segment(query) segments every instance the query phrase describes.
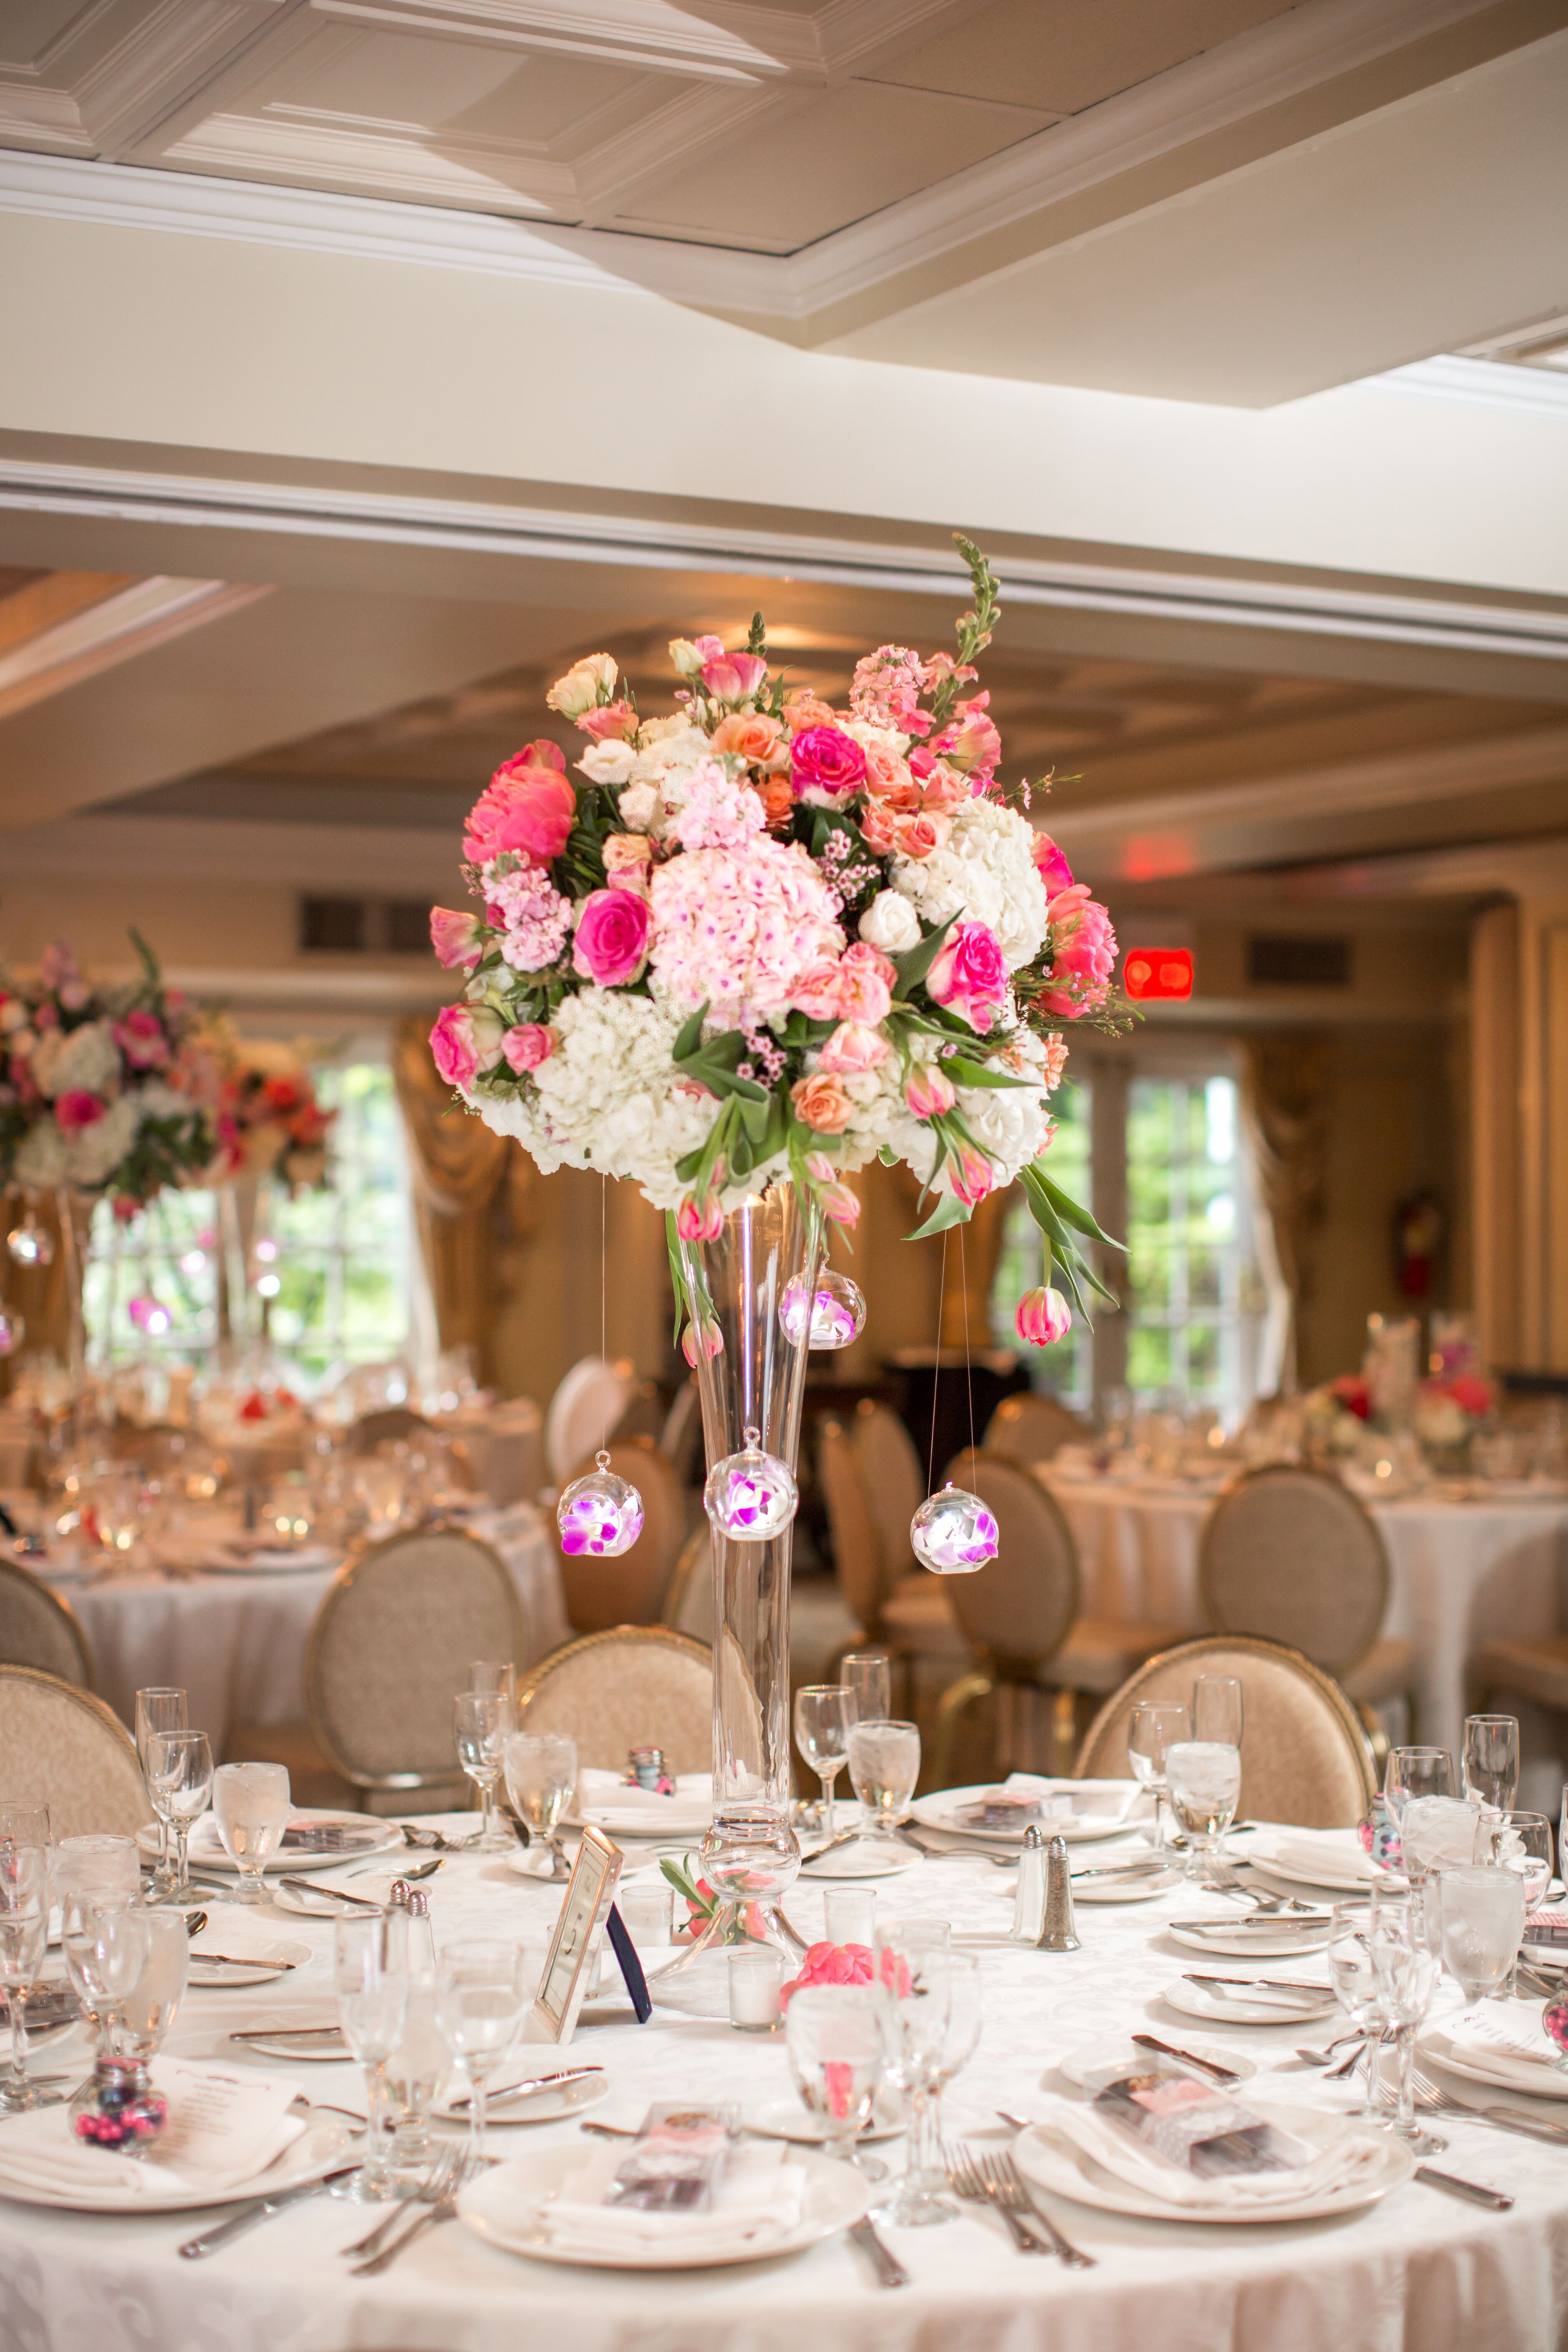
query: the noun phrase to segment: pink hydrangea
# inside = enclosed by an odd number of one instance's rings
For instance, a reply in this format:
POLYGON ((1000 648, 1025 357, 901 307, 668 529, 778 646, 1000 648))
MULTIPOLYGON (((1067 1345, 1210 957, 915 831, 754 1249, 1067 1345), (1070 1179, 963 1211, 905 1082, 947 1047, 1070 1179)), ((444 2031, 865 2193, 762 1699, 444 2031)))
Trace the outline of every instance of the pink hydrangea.
POLYGON ((983 1034, 992 1028, 1005 1004, 1008 982, 1006 962, 994 933, 984 923, 956 923, 932 963, 926 983, 929 996, 983 1034))
POLYGON ((747 842, 763 831, 765 820, 762 801, 750 786, 733 780, 717 760, 701 761, 691 772, 686 799, 670 827, 686 850, 742 850, 747 842))
POLYGON ((504 932, 500 944, 502 960, 513 970, 528 972, 542 969, 557 961, 571 928, 571 904, 554 887, 543 866, 525 866, 503 874, 491 876, 486 885, 488 919, 504 932))
POLYGON ((761 835, 734 849, 706 848, 673 858, 656 871, 649 885, 653 913, 652 967, 674 1005, 688 1012, 707 1002, 714 1019, 747 1027, 789 1008, 796 983, 814 962, 838 952, 845 943, 831 895, 805 850, 761 835))

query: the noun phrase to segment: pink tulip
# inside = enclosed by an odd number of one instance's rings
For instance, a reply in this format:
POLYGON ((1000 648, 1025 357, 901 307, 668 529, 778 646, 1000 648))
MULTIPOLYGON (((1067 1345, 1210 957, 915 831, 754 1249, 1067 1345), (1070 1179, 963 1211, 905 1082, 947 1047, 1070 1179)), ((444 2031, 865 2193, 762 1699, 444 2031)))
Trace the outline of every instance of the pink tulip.
MULTIPOLYGON (((709 1323, 703 1329, 701 1353, 710 1360, 724 1351, 722 1333, 716 1323, 709 1323)), ((698 1340, 692 1326, 689 1322, 682 1331, 681 1347, 683 1355, 689 1367, 696 1369, 698 1361, 698 1340)))
POLYGON ((999 732, 984 709, 989 698, 984 693, 962 706, 958 716, 934 739, 931 748, 966 772, 979 767, 991 768, 1001 755, 1002 746, 999 732))
POLYGON ((483 953, 479 919, 470 913, 433 907, 430 913, 431 940, 437 960, 447 969, 460 967, 471 968, 479 962, 483 953))
POLYGON ((926 1120, 952 1109, 956 1098, 954 1087, 936 1065, 919 1065, 912 1070, 905 1087, 905 1102, 911 1114, 918 1119, 926 1120))
POLYGON ((1052 1346, 1066 1337, 1072 1327, 1071 1309, 1066 1298, 1053 1287, 1040 1286, 1030 1290, 1020 1299, 1016 1315, 1016 1328, 1020 1338, 1027 1344, 1037 1347, 1052 1346))
POLYGON ((965 1144, 961 1149, 951 1176, 952 1189, 959 1200, 972 1206, 986 1197, 994 1187, 994 1171, 986 1155, 965 1144))
POLYGON ((719 656, 704 663, 699 675, 710 698, 722 702, 738 704, 750 699, 766 677, 766 662, 760 656, 744 653, 719 656))
POLYGON ((677 1228, 679 1238, 687 1243, 711 1242, 719 1238, 723 1229, 723 1213, 717 1195, 710 1192, 700 1197, 689 1195, 681 1204, 677 1213, 677 1228))

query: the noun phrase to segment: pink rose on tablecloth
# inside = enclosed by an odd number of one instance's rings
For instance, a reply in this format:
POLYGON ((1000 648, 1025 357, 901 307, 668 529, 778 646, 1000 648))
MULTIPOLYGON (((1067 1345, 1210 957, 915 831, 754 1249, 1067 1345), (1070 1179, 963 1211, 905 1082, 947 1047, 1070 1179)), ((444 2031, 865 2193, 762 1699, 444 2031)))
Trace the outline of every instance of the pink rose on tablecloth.
POLYGON ((434 906, 429 913, 432 945, 437 960, 447 969, 460 967, 469 968, 478 963, 483 952, 479 919, 468 913, 434 906))
POLYGON ((890 1047, 876 1027, 852 1022, 843 1022, 822 1047, 817 1066, 819 1071, 858 1075, 877 1067, 887 1058, 890 1047))
POLYGON ((100 1097, 89 1092, 80 1088, 68 1090, 56 1097, 54 1105, 55 1117, 62 1131, 68 1135, 74 1135, 96 1124, 104 1117, 107 1106, 100 1097))
POLYGON ((578 919, 573 950, 573 965, 578 972, 600 987, 622 985, 637 977, 647 959, 651 917, 647 901, 632 890, 609 887, 592 893, 583 904, 578 919))
POLYGON ((521 1024, 510 1029, 503 1039, 502 1051, 505 1061, 514 1072, 521 1073, 534 1070, 552 1055, 559 1041, 556 1030, 548 1024, 521 1024))
POLYGON ((825 1939, 809 1947, 803 1957, 797 1976, 781 1986, 781 2004, 785 2007, 794 1992, 816 1985, 865 1985, 873 1982, 873 1956, 869 1948, 857 1944, 839 1946, 825 1939))
POLYGON ((565 754, 549 739, 539 739, 498 770, 468 816, 464 843, 465 857, 480 865, 509 850, 546 865, 564 849, 575 814, 575 793, 565 774, 565 754))
POLYGON ((867 770, 866 755, 858 741, 835 726, 806 729, 794 737, 790 749, 792 773, 799 798, 809 804, 835 807, 842 805, 864 784, 867 770))
POLYGON ((126 1060, 138 1069, 163 1068, 171 1059, 171 1048, 166 1032, 155 1014, 142 1007, 129 1012, 113 1028, 114 1038, 126 1060))
POLYGON ((994 933, 983 923, 958 923, 950 933, 933 962, 926 982, 929 996, 983 1034, 994 1026, 1006 1001, 1008 975, 1005 958, 994 933))

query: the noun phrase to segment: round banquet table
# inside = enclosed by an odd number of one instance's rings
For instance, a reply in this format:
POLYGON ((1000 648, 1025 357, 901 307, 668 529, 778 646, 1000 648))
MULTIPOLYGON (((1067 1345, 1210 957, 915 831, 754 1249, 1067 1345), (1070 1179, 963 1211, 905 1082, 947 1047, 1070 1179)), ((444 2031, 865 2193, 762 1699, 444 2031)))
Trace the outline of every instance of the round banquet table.
MULTIPOLYGON (((1015 2251, 994 2216, 968 2206, 946 2227, 884 2233, 912 2279, 907 2290, 882 2291, 841 2235, 793 2257, 686 2273, 620 2273, 531 2262, 485 2244, 459 2222, 430 2231, 381 2277, 353 2278, 340 2253, 369 2226, 363 2210, 322 2196, 283 2212, 205 2261, 182 2261, 176 2248, 221 2214, 112 2217, 38 2209, 0 2198, 0 2347, 17 2352, 1489 2352, 1560 2344, 1568 2326, 1568 2152, 1449 2117, 1445 2168, 1515 2197, 1505 2214, 1458 2202, 1413 2179, 1363 2211, 1311 2223, 1223 2226, 1134 2219, 1051 2198, 1047 2210, 1098 2266, 1079 2273, 1015 2251)), ((1077 1908, 1081 1949, 1067 1956, 990 1946, 982 1951, 986 2021, 976 2054, 948 2092, 945 2134, 998 2149, 1011 2144, 995 2107, 1042 2112, 1058 2056, 1140 2028, 1178 2043, 1189 2034, 1251 2056, 1271 2102, 1349 2111, 1356 2095, 1296 2062, 1294 2045, 1331 2039, 1334 2024, 1203 2027, 1163 2006, 1159 1990, 1197 1961, 1161 1934, 1162 1921, 1224 1904, 1182 1886, 1148 1903, 1077 1908)), ((789 2098, 783 2042, 659 2011, 642 2028, 621 2000, 590 2005, 571 2054, 609 2073, 598 2119, 635 2125, 656 2097, 789 2098)), ((226 2037, 237 2026, 331 2019, 331 1924, 278 1912, 267 1923, 314 1952, 296 1975, 251 1991, 190 1990, 167 2047, 184 2058, 264 2064, 315 2099, 363 2109, 363 2079, 355 2066, 247 2061, 226 2037)), ((519 1878, 501 1862, 459 1856, 427 1883, 437 1943, 500 1932, 543 1948, 558 1906, 560 1887, 519 1878)), ((960 1928, 1005 1929, 1011 1877, 969 1857, 927 1862, 876 1884, 881 1916, 946 1916, 960 1928)), ((572 2120, 492 2129, 496 2154, 584 2144, 572 2120)), ((822 1933, 819 1888, 802 1883, 788 1901, 802 1933, 822 1933)), ((84 2046, 76 2035, 44 2053, 51 2065, 84 2046)), ((1321 1956, 1265 1970, 1319 1974, 1321 1956)))
MULTIPOLYGON (((1388 1549, 1392 1570, 1391 1600, 1384 1633, 1413 1643, 1419 1738, 1457 1753, 1462 1742, 1467 1660, 1485 1640, 1553 1635, 1562 1629, 1560 1585, 1568 1600, 1568 1494, 1539 1498, 1450 1501, 1418 1496, 1369 1505, 1388 1549)), ((1204 1633, 1197 1570, 1200 1538, 1214 1496, 1176 1483, 1069 1476, 1047 1463, 1039 1470, 1069 1520, 1081 1556, 1084 1613, 1115 1621, 1162 1623, 1204 1633)))
MULTIPOLYGON (((192 1721, 206 1728, 218 1756, 232 1724, 268 1726, 299 1722, 305 1714, 303 1666, 310 1624, 340 1563, 320 1567, 160 1570, 115 1570, 87 1582, 61 1577, 57 1588, 79 1620, 93 1652, 98 1692, 129 1726, 133 1726, 136 1690, 160 1684, 187 1690, 192 1721)), ((513 1577, 528 1630, 520 1669, 570 1639, 555 1551, 538 1512, 526 1502, 501 1511, 472 1513, 465 1524, 497 1549, 513 1577)), ((201 1542, 186 1538, 181 1558, 200 1559, 201 1542)))

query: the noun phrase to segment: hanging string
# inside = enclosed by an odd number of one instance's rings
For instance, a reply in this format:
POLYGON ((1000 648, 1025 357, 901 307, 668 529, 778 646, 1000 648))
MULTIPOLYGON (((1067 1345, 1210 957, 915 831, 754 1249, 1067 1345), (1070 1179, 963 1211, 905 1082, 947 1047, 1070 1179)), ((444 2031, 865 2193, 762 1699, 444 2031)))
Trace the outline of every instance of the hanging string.
MULTIPOLYGON (((607 1362, 607 1171, 601 1171, 601 1362, 607 1362)), ((601 1435, 601 1449, 607 1445, 610 1433, 613 1407, 609 1402, 610 1390, 605 1383, 606 1414, 601 1435)))
POLYGON ((965 1373, 971 1455, 975 1452, 975 1442, 973 1384, 968 1314, 968 1299, 963 1226, 958 1228, 961 1257, 961 1275, 965 1373))
POLYGON ((948 1237, 945 1229, 942 1234, 942 1245, 939 1287, 936 1343, 933 1360, 932 1400, 928 1457, 928 1495, 934 1490, 934 1454, 941 1374, 942 1303, 945 1294, 945 1265, 948 1237))

